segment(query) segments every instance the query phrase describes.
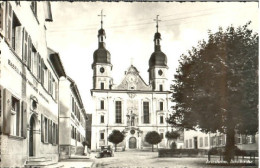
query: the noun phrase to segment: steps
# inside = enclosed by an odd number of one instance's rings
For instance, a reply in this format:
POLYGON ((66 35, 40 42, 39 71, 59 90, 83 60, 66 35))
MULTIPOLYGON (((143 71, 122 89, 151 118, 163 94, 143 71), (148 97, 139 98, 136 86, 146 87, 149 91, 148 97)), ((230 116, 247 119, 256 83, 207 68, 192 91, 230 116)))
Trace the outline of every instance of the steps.
POLYGON ((57 162, 52 161, 50 158, 40 157, 30 157, 28 161, 26 161, 26 163, 25 168, 48 168, 46 167, 51 168, 59 168, 64 167, 63 165, 57 162))

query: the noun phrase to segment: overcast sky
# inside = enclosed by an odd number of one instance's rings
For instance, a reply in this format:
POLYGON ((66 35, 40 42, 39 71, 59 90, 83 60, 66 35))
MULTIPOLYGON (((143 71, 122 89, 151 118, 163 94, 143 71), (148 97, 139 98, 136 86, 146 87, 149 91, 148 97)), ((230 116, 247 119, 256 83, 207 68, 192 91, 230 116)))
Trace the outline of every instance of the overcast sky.
POLYGON ((113 78, 115 84, 119 84, 124 77, 124 73, 130 65, 132 57, 133 64, 139 71, 141 76, 148 85, 148 62, 151 55, 154 50, 154 45, 153 38, 156 31, 156 24, 153 20, 159 14, 159 31, 162 37, 161 46, 162 51, 167 55, 169 70, 169 81, 171 81, 178 65, 178 60, 181 54, 185 53, 203 39, 207 40, 207 34, 208 30, 217 31, 219 26, 226 27, 232 25, 236 26, 243 25, 251 20, 253 24, 249 27, 258 32, 259 19, 257 2, 249 2, 245 3, 239 2, 195 2, 197 3, 187 2, 182 3, 176 2, 102 2, 51 2, 52 8, 53 22, 47 23, 47 40, 48 46, 59 53, 67 74, 76 82, 82 98, 85 108, 88 113, 92 113, 90 89, 92 89, 92 80, 93 72, 91 66, 93 59, 93 53, 98 47, 97 33, 100 28, 100 17, 98 17, 102 9, 105 15, 104 20, 104 27, 107 36, 106 41, 106 48, 111 52, 111 61, 113 65, 113 78))

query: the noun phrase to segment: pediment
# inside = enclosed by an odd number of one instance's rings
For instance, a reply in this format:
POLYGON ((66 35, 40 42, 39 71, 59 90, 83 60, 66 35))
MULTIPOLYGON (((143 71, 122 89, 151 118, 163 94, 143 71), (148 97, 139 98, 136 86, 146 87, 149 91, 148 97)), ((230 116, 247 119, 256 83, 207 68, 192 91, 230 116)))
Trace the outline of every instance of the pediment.
POLYGON ((115 86, 115 90, 152 90, 152 87, 146 84, 139 74, 139 71, 132 65, 131 65, 126 72, 124 77, 121 83, 116 87, 115 86))

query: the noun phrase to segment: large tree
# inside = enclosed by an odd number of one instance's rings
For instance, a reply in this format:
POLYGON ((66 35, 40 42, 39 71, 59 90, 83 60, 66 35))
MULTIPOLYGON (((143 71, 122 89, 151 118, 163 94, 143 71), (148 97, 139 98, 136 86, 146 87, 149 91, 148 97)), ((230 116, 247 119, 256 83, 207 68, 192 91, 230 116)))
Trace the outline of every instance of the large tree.
POLYGON ((111 134, 109 135, 108 140, 110 142, 114 144, 115 146, 115 151, 116 153, 116 148, 117 144, 118 144, 124 140, 124 134, 118 130, 113 130, 111 134))
POLYGON ((193 47, 186 55, 182 55, 179 61, 180 65, 175 76, 174 84, 172 85, 173 91, 173 100, 175 103, 173 114, 168 118, 168 122, 174 126, 180 126, 184 128, 193 129, 199 128, 204 132, 214 132, 218 131, 227 135, 227 139, 225 149, 225 160, 229 162, 234 157, 235 141, 235 133, 239 133, 248 135, 255 134, 258 130, 258 34, 249 29, 250 22, 245 25, 235 28, 231 26, 224 30, 220 27, 217 33, 208 32, 208 41, 203 40, 199 42, 197 48, 193 47))
POLYGON ((152 153, 153 151, 153 145, 156 144, 160 143, 162 139, 161 138, 158 132, 154 131, 150 131, 152 132, 148 132, 145 137, 145 141, 152 145, 152 153))

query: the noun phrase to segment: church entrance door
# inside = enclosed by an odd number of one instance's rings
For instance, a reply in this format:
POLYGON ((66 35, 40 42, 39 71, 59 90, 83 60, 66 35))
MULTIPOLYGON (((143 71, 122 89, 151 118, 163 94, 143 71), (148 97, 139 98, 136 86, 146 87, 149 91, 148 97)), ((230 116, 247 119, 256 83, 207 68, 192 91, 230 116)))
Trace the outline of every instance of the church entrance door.
POLYGON ((129 137, 129 148, 131 149, 135 149, 137 145, 136 146, 137 141, 136 143, 136 138, 135 137, 131 137, 130 139, 129 137))

